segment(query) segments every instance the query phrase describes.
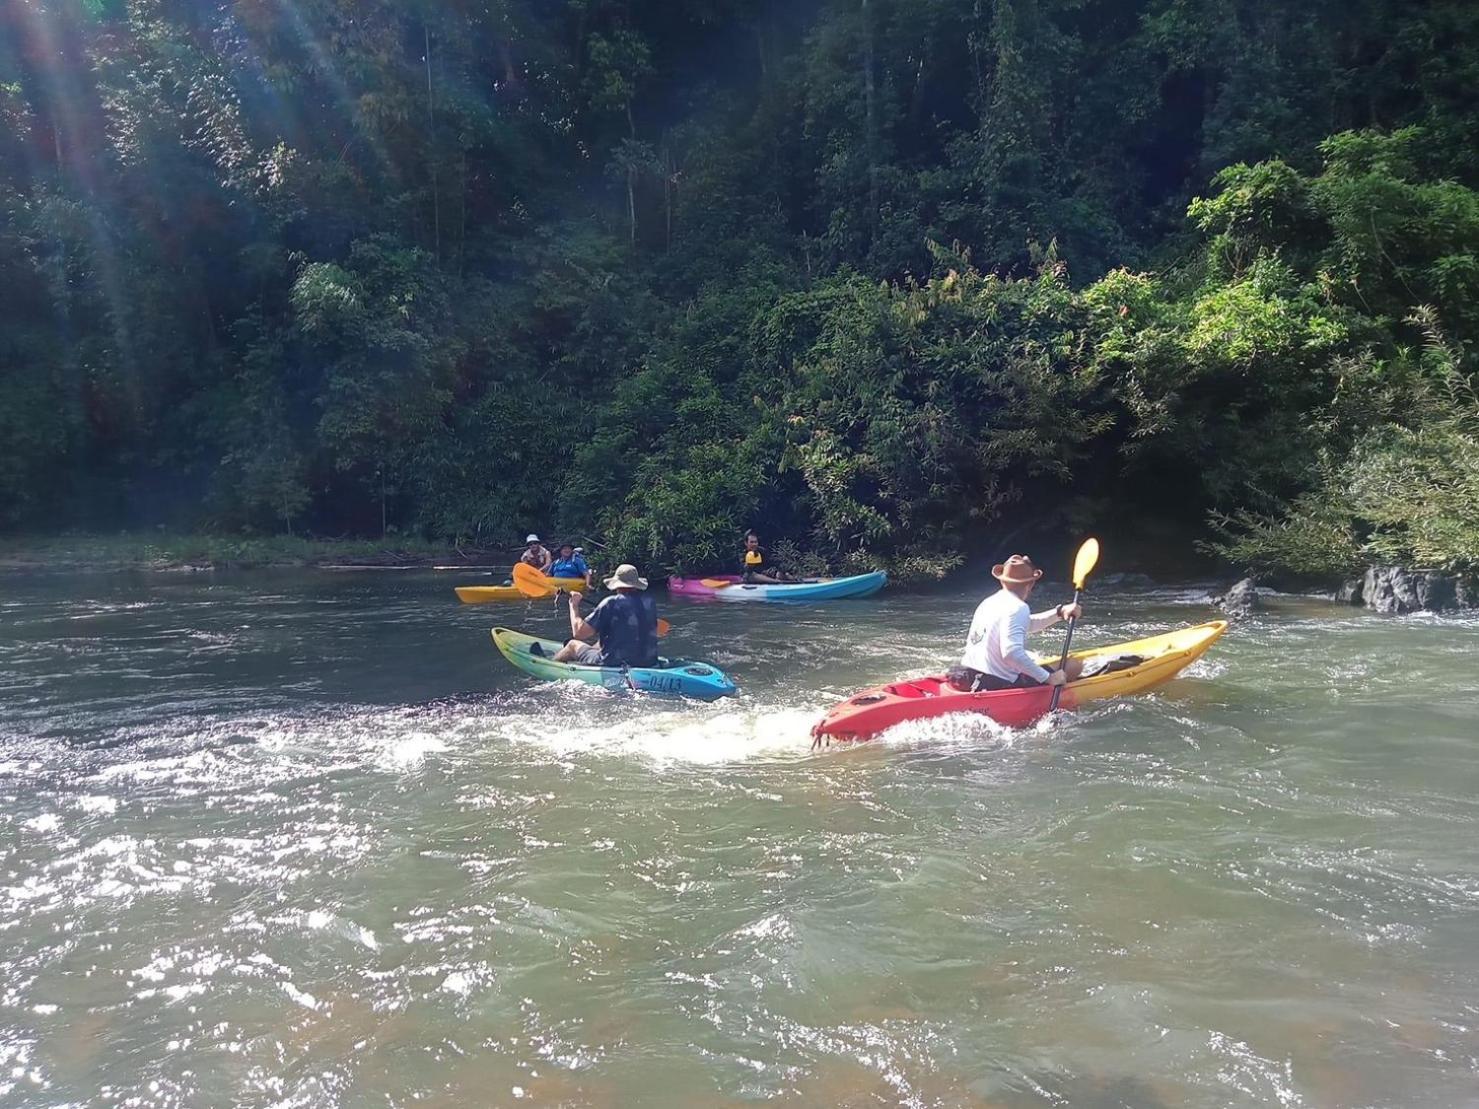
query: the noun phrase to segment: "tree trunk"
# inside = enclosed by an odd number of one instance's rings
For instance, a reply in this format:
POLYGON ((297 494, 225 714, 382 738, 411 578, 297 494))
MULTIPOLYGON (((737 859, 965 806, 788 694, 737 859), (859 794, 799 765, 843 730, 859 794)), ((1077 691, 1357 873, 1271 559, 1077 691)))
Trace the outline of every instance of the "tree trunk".
MULTIPOLYGON (((635 208, 635 187, 636 167, 629 157, 626 172, 630 227, 630 242, 635 248, 637 235, 637 224, 635 208)), ((629 136, 634 144, 636 140, 636 132, 632 104, 629 99, 625 106, 625 113, 629 129, 629 136)))
POLYGON ((432 187, 432 196, 434 223, 434 242, 437 261, 441 262, 439 189, 436 161, 435 121, 431 54, 429 36, 429 25, 423 23, 427 88, 429 165, 432 187))
POLYGON ((926 35, 916 71, 915 82, 911 98, 910 117, 910 123, 917 125, 922 110, 923 102, 925 67, 926 58, 931 57, 933 52, 931 36, 926 35))
POLYGON ((864 64, 865 122, 866 129, 865 146, 868 164, 869 188, 869 209, 870 245, 876 234, 879 205, 879 178, 875 137, 876 133, 876 104, 874 70, 875 65, 873 28, 869 8, 869 0, 860 0, 863 29, 864 64))
POLYGON ((661 171, 663 175, 663 183, 665 218, 665 251, 671 250, 672 241, 672 226, 673 196, 676 173, 670 151, 665 149, 661 159, 661 171))
POLYGON ((467 220, 467 191, 468 187, 467 164, 467 152, 465 144, 461 144, 461 171, 459 181, 459 210, 458 257, 457 266, 459 278, 462 274, 465 261, 465 247, 467 220))
POLYGON ((635 175, 635 167, 629 163, 627 167, 626 176, 630 229, 630 243, 634 248, 636 244, 637 228, 634 193, 635 175))

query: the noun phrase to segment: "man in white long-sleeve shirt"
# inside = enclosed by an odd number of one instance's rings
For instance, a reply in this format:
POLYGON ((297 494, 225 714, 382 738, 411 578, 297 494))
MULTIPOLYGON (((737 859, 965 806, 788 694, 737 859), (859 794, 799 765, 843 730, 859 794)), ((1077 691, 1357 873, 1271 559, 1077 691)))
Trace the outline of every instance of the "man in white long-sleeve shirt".
POLYGON ((1051 610, 1032 614, 1026 601, 1043 573, 1025 555, 1014 555, 991 570, 1003 587, 977 606, 960 666, 950 671, 950 683, 957 689, 976 691, 1063 684, 1080 676, 1082 661, 1070 658, 1065 669, 1049 669, 1039 665, 1025 649, 1026 636, 1082 614, 1078 603, 1062 604, 1051 610))

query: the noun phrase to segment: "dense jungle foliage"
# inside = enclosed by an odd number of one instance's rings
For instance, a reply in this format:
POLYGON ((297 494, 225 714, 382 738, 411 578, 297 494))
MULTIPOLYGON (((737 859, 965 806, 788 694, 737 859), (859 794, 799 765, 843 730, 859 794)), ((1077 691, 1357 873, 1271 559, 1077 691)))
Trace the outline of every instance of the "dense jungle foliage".
POLYGON ((35 530, 141 524, 508 543, 527 529, 593 536, 651 568, 727 563, 746 525, 830 564, 947 565, 973 545, 1089 528, 1130 537, 1170 526, 1264 572, 1333 577, 1374 559, 1479 567, 1479 409, 1472 382, 1479 310, 1479 6, 1463 0, 181 0, 3 0, 0 25, 0 528, 35 530))

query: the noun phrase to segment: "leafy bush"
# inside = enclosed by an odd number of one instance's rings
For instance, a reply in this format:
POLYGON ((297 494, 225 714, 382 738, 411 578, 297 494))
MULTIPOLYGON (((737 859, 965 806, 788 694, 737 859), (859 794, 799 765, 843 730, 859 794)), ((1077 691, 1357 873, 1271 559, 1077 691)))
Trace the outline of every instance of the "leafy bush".
POLYGON ((1245 509, 1213 516, 1214 539, 1202 545, 1204 549, 1219 555, 1235 566, 1260 577, 1290 578, 1310 582, 1339 580, 1357 572, 1363 565, 1362 551, 1354 533, 1354 518, 1343 505, 1331 505, 1327 489, 1301 497, 1291 505, 1266 513, 1245 509))
POLYGON ((1406 389, 1407 406, 1400 415, 1407 423, 1381 422, 1363 435, 1339 465, 1325 468, 1318 486, 1281 512, 1262 514, 1244 511, 1217 520, 1221 540, 1211 547, 1232 561, 1260 572, 1333 579, 1373 562, 1446 570, 1479 569, 1479 466, 1479 399, 1471 381, 1458 371, 1458 352, 1447 344, 1430 309, 1422 309, 1408 319, 1427 333, 1418 378, 1406 389))
POLYGON ((1382 429, 1358 444, 1344 470, 1345 495, 1356 520, 1371 529, 1362 551, 1372 560, 1424 568, 1452 570, 1479 570, 1479 453, 1479 438, 1452 419, 1417 430, 1395 427, 1382 429))

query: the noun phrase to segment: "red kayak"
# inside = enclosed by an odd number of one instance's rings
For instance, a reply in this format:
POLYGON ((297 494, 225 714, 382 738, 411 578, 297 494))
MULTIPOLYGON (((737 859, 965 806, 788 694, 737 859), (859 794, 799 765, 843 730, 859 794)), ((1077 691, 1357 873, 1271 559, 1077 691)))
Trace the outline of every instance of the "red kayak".
MULTIPOLYGON (((959 712, 982 714, 1007 727, 1023 727, 1047 714, 1053 693, 1048 686, 973 693, 952 689, 942 675, 896 682, 864 691, 835 706, 812 730, 817 744, 830 740, 864 740, 896 724, 959 712)), ((1227 629, 1226 621, 1215 621, 1158 636, 1074 652, 1073 657, 1084 659, 1089 675, 1064 687, 1059 708, 1073 709, 1088 701, 1143 692, 1170 680, 1202 656, 1227 629)))

